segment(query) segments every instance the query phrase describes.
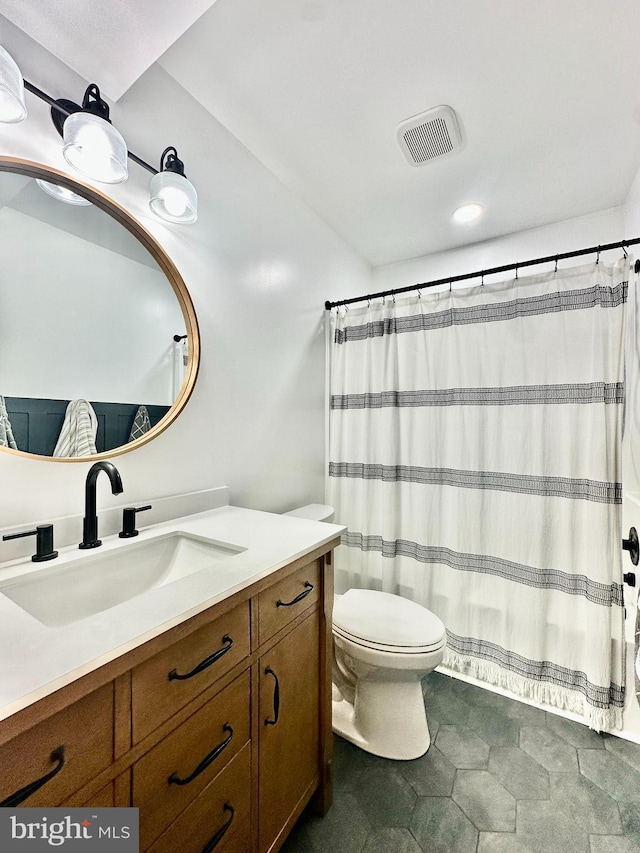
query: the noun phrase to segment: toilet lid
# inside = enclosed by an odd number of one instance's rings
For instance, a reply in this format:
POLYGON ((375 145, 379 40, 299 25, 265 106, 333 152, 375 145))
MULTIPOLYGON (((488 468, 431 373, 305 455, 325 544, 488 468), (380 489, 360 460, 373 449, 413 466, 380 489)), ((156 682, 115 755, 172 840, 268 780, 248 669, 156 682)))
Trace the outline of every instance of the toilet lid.
POLYGON ((400 596, 374 590, 350 589, 335 601, 333 615, 334 626, 343 634, 370 643, 390 648, 408 648, 441 646, 446 633, 444 624, 435 614, 415 602, 400 596))

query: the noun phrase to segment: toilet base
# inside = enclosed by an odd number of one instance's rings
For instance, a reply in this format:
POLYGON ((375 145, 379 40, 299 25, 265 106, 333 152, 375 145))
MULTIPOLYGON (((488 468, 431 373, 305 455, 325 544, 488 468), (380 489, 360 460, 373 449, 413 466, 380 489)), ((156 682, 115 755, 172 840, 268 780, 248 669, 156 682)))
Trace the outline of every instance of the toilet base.
POLYGON ((413 760, 425 754, 430 745, 430 737, 420 680, 393 683, 387 682, 358 680, 354 704, 342 698, 334 684, 332 707, 332 726, 334 732, 364 750, 381 757, 398 760, 413 760))

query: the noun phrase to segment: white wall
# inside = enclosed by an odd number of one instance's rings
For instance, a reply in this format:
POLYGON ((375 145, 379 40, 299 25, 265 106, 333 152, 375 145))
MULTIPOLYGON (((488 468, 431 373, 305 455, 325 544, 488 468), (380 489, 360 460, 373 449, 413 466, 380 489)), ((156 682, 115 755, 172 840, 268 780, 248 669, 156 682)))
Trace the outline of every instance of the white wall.
MULTIPOLYGON (((625 221, 623 207, 618 207, 483 242, 473 243, 474 233, 472 223, 466 227, 471 245, 457 249, 386 266, 379 267, 374 270, 374 288, 376 292, 390 288, 401 287, 504 265, 622 240, 632 235, 625 234, 625 221)), ((553 263, 523 269, 519 275, 536 274, 553 268, 553 263)), ((559 266, 570 266, 596 259, 594 255, 559 262, 559 266)), ((602 259, 611 262, 620 257, 620 252, 603 253, 602 259)), ((504 273, 491 279, 496 280, 513 277, 513 273, 504 273)), ((465 282, 464 286, 473 286, 475 280, 465 282)))
MULTIPOLYGON (((640 238, 640 169, 638 169, 623 208, 625 229, 629 239, 640 238)), ((636 250, 636 254, 640 255, 640 246, 636 250)))
MULTIPOLYGON (((232 503, 279 512, 305 502, 322 502, 324 494, 324 300, 367 291, 371 287, 370 268, 341 239, 288 191, 164 71, 152 67, 112 110, 112 118, 138 156, 155 163, 164 147, 175 144, 199 193, 200 219, 194 226, 171 226, 153 218, 146 206, 149 173, 131 163, 129 182, 107 190, 160 241, 186 281, 197 312, 202 344, 202 363, 193 396, 177 421, 150 444, 115 458, 126 491, 120 500, 133 504, 153 497, 229 485, 232 503)), ((0 452, 0 529, 82 511, 84 478, 89 465, 25 459, 0 452)), ((0 17, 0 41, 21 65, 25 78, 58 96, 80 99, 87 84, 0 17)), ((0 125, 0 153, 50 164, 66 172, 47 106, 27 93, 29 118, 21 125, 0 125)), ((105 480, 98 488, 98 508, 114 503, 105 480)))

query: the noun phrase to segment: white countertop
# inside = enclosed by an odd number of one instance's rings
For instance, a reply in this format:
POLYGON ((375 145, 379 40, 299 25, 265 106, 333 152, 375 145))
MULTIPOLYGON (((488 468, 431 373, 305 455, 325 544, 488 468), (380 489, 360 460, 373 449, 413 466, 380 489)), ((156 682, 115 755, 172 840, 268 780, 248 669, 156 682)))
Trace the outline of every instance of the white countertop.
POLYGON ((116 535, 105 538, 99 550, 83 551, 74 546, 63 548, 55 560, 39 564, 21 561, 0 563, 0 584, 14 575, 51 570, 73 564, 80 567, 83 560, 98 553, 103 554, 168 533, 182 532, 232 544, 245 550, 168 585, 155 588, 102 612, 65 626, 48 627, 0 592, 0 721, 140 645, 334 539, 344 530, 344 526, 228 506, 217 509, 169 521, 140 530, 140 535, 132 540, 121 539, 116 535))

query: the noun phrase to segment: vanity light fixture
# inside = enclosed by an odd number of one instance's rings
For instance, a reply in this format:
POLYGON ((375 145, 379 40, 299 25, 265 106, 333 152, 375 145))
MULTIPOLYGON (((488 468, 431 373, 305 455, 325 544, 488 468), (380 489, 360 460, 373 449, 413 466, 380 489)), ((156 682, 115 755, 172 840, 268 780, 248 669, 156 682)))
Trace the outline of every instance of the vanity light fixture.
POLYGON ((0 45, 0 120, 5 123, 16 123, 26 119, 27 111, 25 103, 23 78, 17 65, 11 56, 0 45))
POLYGON ((77 194, 63 186, 45 181, 41 179, 36 179, 36 183, 42 190, 56 199, 72 205, 81 206, 91 205, 89 199, 77 194))
MULTIPOLYGON (((94 82, 87 87, 81 106, 65 99, 55 99, 24 79, 17 65, 10 55, 0 45, 0 122, 13 123, 25 120, 27 113, 24 98, 24 89, 50 105, 53 123, 63 138, 63 155, 68 164, 86 176, 102 183, 120 183, 128 178, 128 158, 152 173, 150 205, 152 211, 165 221, 188 224, 197 221, 197 192, 184 175, 184 165, 173 146, 163 152, 159 171, 128 150, 124 139, 111 123, 107 104, 102 98, 98 87, 94 82)), ((62 187, 55 189, 53 184, 46 187, 38 180, 40 187, 64 202, 75 204, 89 203, 80 196, 62 187)))
POLYGON ((196 221, 197 217, 197 194, 194 187, 184 174, 184 164, 178 157, 176 147, 167 147, 161 157, 160 170, 150 181, 150 208, 156 215, 170 222, 189 223, 196 221))
POLYGON ((452 218, 458 223, 468 223, 478 218, 483 214, 485 210, 484 206, 478 203, 469 203, 461 206, 452 212, 452 218))
POLYGON ((52 107, 52 118, 56 127, 63 137, 63 156, 70 165, 82 174, 104 183, 121 183, 128 178, 127 155, 127 146, 122 136, 110 122, 108 105, 101 97, 97 84, 91 84, 86 90, 81 107, 65 99, 60 102, 66 107, 66 115, 52 107))

